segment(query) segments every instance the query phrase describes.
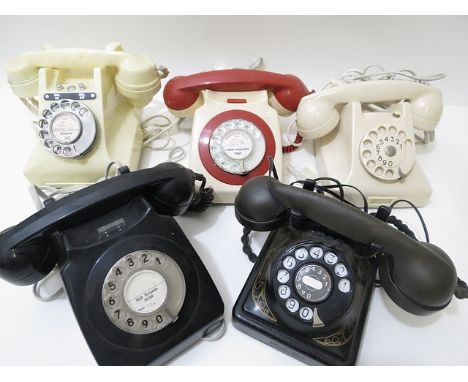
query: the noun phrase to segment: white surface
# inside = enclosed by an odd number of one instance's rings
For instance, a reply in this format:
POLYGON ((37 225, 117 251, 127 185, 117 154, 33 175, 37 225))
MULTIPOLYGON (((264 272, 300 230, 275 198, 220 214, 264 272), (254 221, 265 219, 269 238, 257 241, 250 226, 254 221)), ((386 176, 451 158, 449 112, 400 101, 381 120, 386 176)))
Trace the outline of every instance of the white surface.
MULTIPOLYGON (((52 20, 48 18, 0 18, 0 63, 17 53, 36 48, 47 41, 58 47, 73 46, 102 47, 112 40, 121 40, 128 51, 147 53, 156 60, 172 68, 172 75, 191 73, 218 65, 245 65, 256 56, 263 55, 268 69, 300 75, 311 87, 318 87, 347 68, 378 62, 390 69, 409 67, 424 75, 444 70, 449 77, 437 84, 441 88, 447 104, 460 106, 447 106, 436 134, 436 143, 426 147, 419 147, 418 158, 434 188, 431 203, 421 211, 427 222, 432 242, 443 248, 452 258, 462 279, 468 279, 468 257, 466 245, 468 206, 465 199, 467 159, 468 81, 467 18, 373 18, 221 18, 205 19, 193 17, 133 18, 92 18, 88 19, 59 17, 52 20)), ((228 331, 218 342, 199 344, 173 361, 173 365, 302 365, 293 359, 236 330, 231 324, 231 309, 252 267, 241 249, 240 237, 242 228, 235 219, 232 207, 214 206, 201 216, 182 217, 177 219, 210 272, 225 302, 228 331)), ((397 308, 379 288, 374 295, 357 364, 468 364, 468 301, 454 300, 446 310, 427 317, 416 317, 397 308)), ((0 280, 0 365, 43 364, 95 364, 77 324, 66 297, 50 303, 35 301, 29 287, 17 287, 0 280)), ((22 220, 35 211, 27 190, 27 183, 21 173, 32 146, 33 131, 29 124, 32 116, 10 91, 3 72, 0 72, 0 102, 2 114, 0 153, 3 174, 0 192, 0 228, 7 227, 22 220)), ((285 157, 285 168, 291 160, 300 168, 306 164, 314 165, 311 141, 297 152, 285 157)), ((415 215, 409 210, 398 210, 398 214, 422 238, 422 230, 415 215)), ((144 153, 143 166, 154 165, 168 153, 144 153)), ((254 250, 258 249, 267 234, 254 234, 254 250)))

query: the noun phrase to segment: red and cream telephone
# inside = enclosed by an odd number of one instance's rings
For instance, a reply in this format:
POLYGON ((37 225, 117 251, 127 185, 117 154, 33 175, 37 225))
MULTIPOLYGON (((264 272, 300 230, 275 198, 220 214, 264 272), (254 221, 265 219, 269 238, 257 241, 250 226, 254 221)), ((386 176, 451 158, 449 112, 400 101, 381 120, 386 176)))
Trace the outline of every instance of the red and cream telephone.
POLYGON ((301 99, 309 93, 303 82, 295 76, 256 70, 242 69, 230 69, 205 72, 191 75, 175 77, 168 82, 164 90, 164 101, 171 112, 178 117, 193 117, 190 168, 207 176, 207 183, 216 190, 215 203, 233 203, 238 190, 248 179, 268 173, 268 156, 273 157, 280 179, 282 174, 282 156, 281 133, 278 115, 287 116, 295 112, 301 99))

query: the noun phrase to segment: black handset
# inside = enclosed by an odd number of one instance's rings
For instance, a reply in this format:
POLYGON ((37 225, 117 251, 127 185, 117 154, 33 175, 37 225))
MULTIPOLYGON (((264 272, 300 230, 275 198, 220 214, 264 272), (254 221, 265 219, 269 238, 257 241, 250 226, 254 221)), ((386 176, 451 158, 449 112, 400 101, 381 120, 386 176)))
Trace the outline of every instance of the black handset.
MULTIPOLYGON (((375 217, 344 201, 327 196, 318 192, 283 184, 272 178, 264 176, 249 180, 240 190, 235 201, 235 213, 238 221, 248 230, 271 232, 233 309, 233 323, 240 330, 309 364, 351 365, 356 362, 377 268, 385 291, 398 306, 414 314, 425 315, 442 309, 449 304, 454 294, 459 298, 468 297, 468 288, 457 276, 454 265, 447 254, 437 246, 419 241, 386 223, 386 211, 380 210, 375 217)), ((245 249, 246 243, 244 234, 244 250, 253 258, 245 249)))
POLYGON ((61 199, 46 204, 44 208, 16 226, 0 235, 0 276, 10 282, 20 285, 28 285, 40 280, 58 264, 66 290, 79 324, 94 356, 99 364, 114 365, 142 365, 150 363, 163 364, 200 339, 222 328, 224 304, 208 272, 173 217, 192 209, 200 211, 212 201, 212 189, 204 189, 204 181, 198 193, 195 189, 195 181, 204 178, 178 164, 165 163, 152 168, 123 174, 90 186, 61 199))
POLYGON ((380 259, 379 266, 382 285, 393 301, 404 309, 414 314, 425 315, 442 309, 449 304, 456 290, 458 278, 454 264, 445 252, 433 244, 416 241, 373 216, 339 200, 296 187, 288 186, 268 177, 257 177, 244 186, 238 194, 235 205, 235 213, 240 223, 251 229, 260 231, 271 230, 280 226, 290 217, 291 211, 298 211, 311 220, 349 239, 367 245, 381 248, 384 254, 380 259))

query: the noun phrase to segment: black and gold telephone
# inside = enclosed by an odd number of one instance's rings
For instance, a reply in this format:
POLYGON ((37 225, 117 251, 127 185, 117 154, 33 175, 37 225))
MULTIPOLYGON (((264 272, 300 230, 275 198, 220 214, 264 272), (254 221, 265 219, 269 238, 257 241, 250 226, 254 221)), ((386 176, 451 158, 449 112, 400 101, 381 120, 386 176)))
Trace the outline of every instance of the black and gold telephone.
POLYGON ((29 285, 42 279, 58 264, 66 291, 79 325, 98 364, 107 365, 143 365, 151 363, 163 364, 202 338, 214 339, 223 333, 223 302, 208 272, 188 240, 172 216, 183 214, 188 210, 200 212, 210 205, 213 198, 211 189, 204 188, 205 178, 177 164, 165 163, 152 168, 133 172, 121 170, 121 175, 95 184, 56 201, 49 200, 43 209, 0 235, 0 277, 16 285, 29 285), (195 180, 202 181, 199 192, 195 192, 195 180))
POLYGON ((243 239, 244 250, 255 265, 233 309, 233 322, 235 327, 249 335, 308 364, 351 365, 356 362, 377 269, 382 286, 393 301, 404 310, 417 315, 430 314, 447 307, 454 295, 458 298, 468 298, 468 286, 458 278, 454 265, 449 257, 441 248, 429 243, 416 241, 410 230, 391 215, 391 209, 382 206, 374 217, 344 201, 342 186, 339 193, 333 192, 340 200, 323 195, 324 191, 331 191, 329 187, 321 187, 313 180, 304 181, 304 189, 282 183, 266 176, 249 180, 241 189, 235 201, 235 216, 245 228, 243 239), (249 230, 271 232, 257 259, 251 251, 248 241, 249 230), (394 224, 398 229, 391 227, 388 223, 394 224))

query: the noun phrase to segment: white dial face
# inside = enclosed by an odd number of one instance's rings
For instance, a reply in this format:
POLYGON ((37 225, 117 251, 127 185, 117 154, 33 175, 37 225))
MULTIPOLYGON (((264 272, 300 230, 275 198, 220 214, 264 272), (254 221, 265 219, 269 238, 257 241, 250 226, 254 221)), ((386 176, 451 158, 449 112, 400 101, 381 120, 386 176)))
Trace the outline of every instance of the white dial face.
POLYGON ((359 155, 361 163, 368 173, 381 180, 396 180, 404 177, 409 174, 414 164, 415 158, 415 148, 414 139, 406 134, 405 130, 399 129, 394 126, 381 126, 370 130, 363 138, 359 147, 359 155))
POLYGON ((210 154, 215 164, 225 171, 234 174, 244 174, 249 172, 256 168, 261 162, 265 154, 266 149, 266 145, 264 137, 261 131, 256 125, 249 121, 242 119, 234 119, 225 121, 214 130, 210 139, 209 146, 210 154))
POLYGON ((168 289, 166 281, 160 273, 152 270, 142 270, 132 275, 126 283, 124 293, 125 301, 129 307, 138 313, 151 313, 159 309, 166 300, 168 289))
POLYGON ((51 131, 55 140, 61 144, 70 144, 76 141, 80 137, 82 130, 82 126, 80 120, 77 116, 72 113, 68 112, 64 112, 57 115, 51 122, 51 131))

